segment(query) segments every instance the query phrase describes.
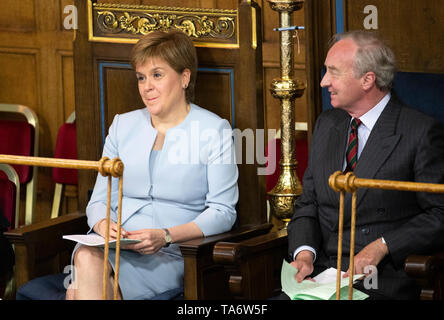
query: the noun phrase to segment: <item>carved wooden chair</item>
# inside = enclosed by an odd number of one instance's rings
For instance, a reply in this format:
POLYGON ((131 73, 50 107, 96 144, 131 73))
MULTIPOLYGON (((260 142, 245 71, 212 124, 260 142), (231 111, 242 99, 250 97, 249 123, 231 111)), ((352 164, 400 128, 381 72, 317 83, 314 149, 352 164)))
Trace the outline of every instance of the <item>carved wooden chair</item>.
MULTIPOLYGON (((195 43, 199 61, 195 102, 229 120, 235 129, 264 129, 264 116, 262 96, 262 61, 260 7, 253 1, 242 1, 237 10, 216 10, 131 6, 121 6, 117 11, 115 6, 89 1, 77 0, 76 5, 80 12, 89 12, 79 16, 79 28, 74 46, 75 56, 76 112, 78 155, 80 159, 100 159, 105 134, 114 114, 129 111, 143 106, 139 98, 135 76, 128 61, 132 45, 141 36, 139 31, 106 29, 116 24, 105 24, 110 18, 120 22, 120 16, 125 14, 136 17, 145 17, 154 24, 159 25, 152 13, 168 16, 173 12, 175 17, 172 25, 188 33, 195 43), (212 19, 210 25, 215 28, 210 32, 199 32, 202 19, 212 19), (111 15, 107 18, 97 12, 107 11, 111 15), (177 14, 178 10, 183 11, 184 15, 177 14), (186 27, 193 25, 195 30, 186 27)), ((238 220, 233 231, 206 238, 184 242, 179 245, 185 260, 184 299, 225 299, 231 297, 228 286, 228 278, 223 265, 215 263, 213 259, 213 248, 216 243, 222 241, 240 241, 267 233, 273 226, 266 221, 265 182, 264 176, 257 175, 258 164, 240 163, 239 168, 239 185, 238 220)), ((69 265, 69 254, 72 246, 60 237, 64 234, 87 232, 86 216, 81 213, 74 213, 8 232, 8 237, 13 241, 20 252, 16 261, 17 287, 37 276, 62 271, 64 266, 69 265)), ((95 175, 85 171, 79 171, 79 207, 84 209, 88 200, 88 192, 94 185, 95 175)), ((246 147, 239 151, 245 160, 246 147)))

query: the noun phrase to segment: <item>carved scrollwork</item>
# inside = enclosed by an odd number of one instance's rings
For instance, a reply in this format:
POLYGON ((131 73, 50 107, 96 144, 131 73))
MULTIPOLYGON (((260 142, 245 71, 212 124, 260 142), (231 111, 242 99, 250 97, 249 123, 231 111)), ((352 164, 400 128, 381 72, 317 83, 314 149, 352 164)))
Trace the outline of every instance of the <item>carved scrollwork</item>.
POLYGON ((160 30, 165 31, 174 27, 185 32, 188 36, 198 38, 205 37, 230 38, 234 35, 235 29, 235 23, 234 18, 228 17, 222 17, 212 20, 207 16, 180 16, 173 14, 169 15, 165 14, 156 14, 132 15, 128 12, 116 13, 109 11, 97 11, 97 26, 104 32, 116 33, 123 32, 134 34, 146 34, 153 31, 160 30))
POLYGON ((117 37, 127 39, 137 39, 137 36, 141 36, 153 31, 160 30, 164 31, 175 28, 181 30, 189 36, 198 41, 207 42, 215 41, 219 43, 230 43, 232 44, 237 42, 237 10, 225 10, 209 9, 206 11, 199 9, 193 10, 182 8, 150 7, 134 6, 134 8, 127 6, 108 5, 106 8, 104 4, 99 5, 95 4, 92 8, 92 22, 93 39, 99 37, 117 37))

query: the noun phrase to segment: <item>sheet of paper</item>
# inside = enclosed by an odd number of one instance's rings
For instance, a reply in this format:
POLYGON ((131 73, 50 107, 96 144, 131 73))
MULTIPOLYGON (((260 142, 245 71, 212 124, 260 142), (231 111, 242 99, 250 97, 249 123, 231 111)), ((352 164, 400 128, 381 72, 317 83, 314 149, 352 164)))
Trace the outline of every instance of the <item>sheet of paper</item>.
MULTIPOLYGON (((335 268, 328 268, 323 272, 319 274, 313 278, 316 282, 321 283, 323 283, 336 282, 337 274, 337 269, 335 268)), ((342 271, 341 272, 341 276, 346 273, 342 271)))
MULTIPOLYGON (((336 295, 336 269, 332 268, 328 269, 315 278, 323 282, 315 282, 308 280, 303 280, 300 284, 294 278, 298 271, 287 262, 284 259, 281 272, 281 283, 283 291, 292 299, 317 300, 326 300, 335 299, 336 295)), ((342 278, 340 284, 341 290, 340 294, 342 299, 348 299, 348 288, 349 278, 342 278)), ((369 296, 353 288, 353 300, 363 300, 369 296)), ((354 281, 355 281, 364 275, 354 275, 354 281)))
MULTIPOLYGON (((97 234, 93 233, 92 234, 88 234, 64 235, 63 238, 68 240, 75 241, 84 245, 91 246, 93 246, 104 247, 105 243, 105 239, 101 236, 97 234)), ((121 238, 120 243, 121 246, 141 242, 141 240, 133 239, 121 238)), ((110 241, 109 242, 109 248, 115 248, 117 240, 112 240, 110 241)))

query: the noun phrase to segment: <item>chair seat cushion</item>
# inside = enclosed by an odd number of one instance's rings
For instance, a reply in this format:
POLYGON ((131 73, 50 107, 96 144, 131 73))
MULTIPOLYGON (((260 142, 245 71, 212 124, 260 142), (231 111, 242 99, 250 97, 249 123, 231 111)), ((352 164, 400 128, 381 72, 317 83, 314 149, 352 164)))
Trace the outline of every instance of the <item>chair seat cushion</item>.
POLYGON ((15 227, 16 193, 16 188, 14 183, 10 181, 4 173, 0 170, 0 195, 2 195, 0 198, 0 207, 1 213, 8 222, 9 223, 8 227, 5 231, 9 230, 15 227))
MULTIPOLYGON (((76 123, 64 123, 60 128, 58 134, 54 155, 55 158, 70 159, 77 159, 76 127, 76 123)), ((53 168, 52 170, 53 180, 57 183, 73 185, 78 185, 78 171, 74 169, 58 168, 53 168)))
POLYGON ((22 286, 17 290, 16 296, 16 300, 65 300, 66 292, 64 285, 64 281, 68 274, 59 273, 61 274, 54 274, 36 278, 28 282, 22 286))
MULTIPOLYGON (((61 273, 59 274, 49 275, 33 279, 22 286, 17 290, 16 296, 16 300, 65 300, 66 294, 66 290, 64 286, 64 281, 68 275, 61 273)), ((183 300, 183 288, 174 288, 149 299, 152 300, 183 300)))
MULTIPOLYGON (((4 154, 24 156, 32 156, 34 153, 33 147, 34 135, 34 128, 29 123, 21 121, 5 120, 0 120, 0 154, 4 154)), ((31 180, 33 169, 31 166, 17 165, 12 165, 19 177, 21 184, 27 183, 31 180)))

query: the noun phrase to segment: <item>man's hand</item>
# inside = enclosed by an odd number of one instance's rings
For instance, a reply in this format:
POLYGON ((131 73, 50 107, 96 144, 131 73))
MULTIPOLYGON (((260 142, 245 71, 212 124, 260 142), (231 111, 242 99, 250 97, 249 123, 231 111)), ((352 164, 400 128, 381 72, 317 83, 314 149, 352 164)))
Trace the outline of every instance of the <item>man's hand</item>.
MULTIPOLYGON (((369 244, 360 251, 354 258, 354 274, 363 274, 365 267, 370 265, 377 266, 382 259, 388 254, 388 249, 386 244, 382 243, 382 239, 380 238, 369 244)), ((344 278, 349 276, 350 269, 343 275, 344 278)))
POLYGON ((307 250, 303 250, 297 254, 296 259, 292 262, 289 264, 291 265, 298 270, 298 272, 295 276, 296 281, 299 283, 302 281, 313 272, 314 268, 313 263, 313 254, 312 252, 307 250))

